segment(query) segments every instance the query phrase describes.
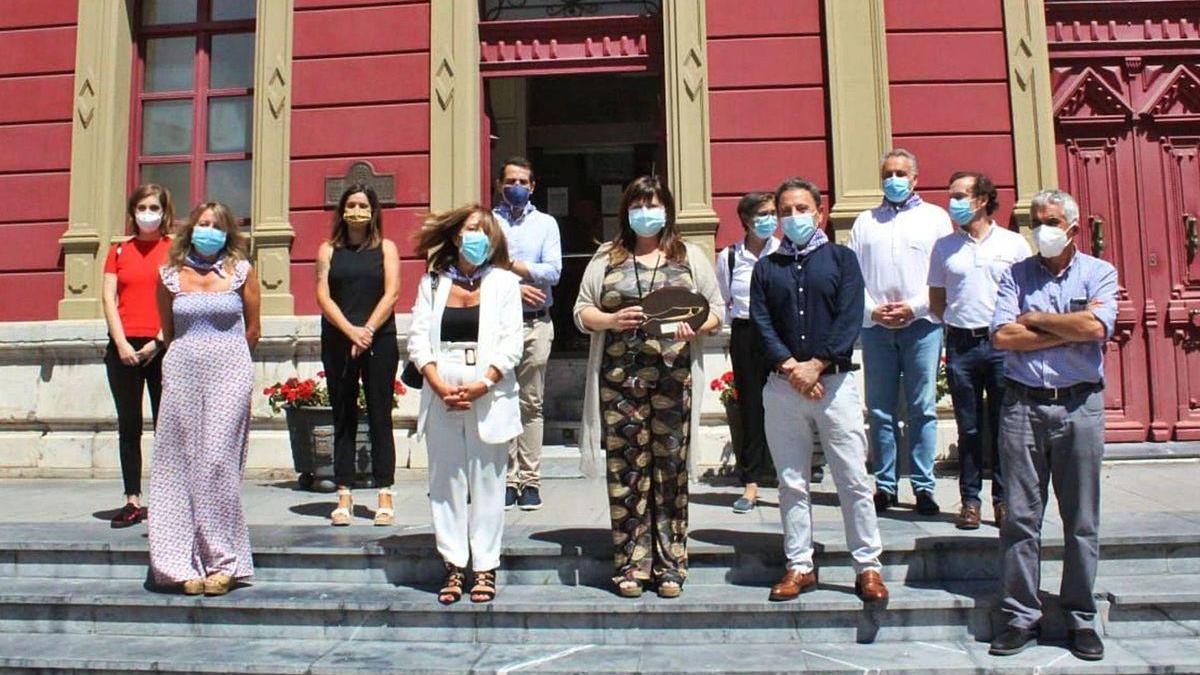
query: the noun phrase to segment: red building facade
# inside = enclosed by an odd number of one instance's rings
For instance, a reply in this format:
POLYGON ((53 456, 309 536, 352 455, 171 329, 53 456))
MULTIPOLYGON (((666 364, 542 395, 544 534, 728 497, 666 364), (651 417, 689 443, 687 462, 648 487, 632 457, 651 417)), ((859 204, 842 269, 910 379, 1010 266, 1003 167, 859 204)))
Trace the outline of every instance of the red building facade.
POLYGON ((1001 223, 1020 228, 1032 193, 1056 183, 1079 196, 1089 227, 1084 248, 1115 263, 1123 281, 1121 318, 1108 353, 1110 441, 1200 440, 1200 262, 1196 261, 1195 218, 1200 216, 1200 12, 1193 3, 1168 0, 1115 3, 1078 0, 912 0, 664 0, 653 2, 470 2, 382 0, 8 0, 0 17, 0 228, 0 322, 98 319, 96 260, 120 233, 119 208, 128 190, 172 162, 191 203, 205 196, 243 203, 272 315, 314 315, 312 260, 330 222, 329 193, 355 162, 366 162, 390 191, 384 223, 403 255, 401 314, 410 306, 421 267, 408 240, 422 212, 487 196, 494 163, 510 151, 533 156, 541 174, 535 203, 560 215, 569 254, 582 259, 605 231, 610 187, 649 169, 667 176, 681 201, 681 220, 690 237, 715 250, 741 236, 733 206, 745 191, 770 189, 786 176, 805 175, 827 191, 833 233, 843 235, 854 213, 879 200, 877 163, 882 150, 899 145, 918 154, 922 196, 944 205, 947 177, 961 168, 985 171, 1001 189, 1001 223), (240 31, 254 36, 249 55, 229 46, 211 36, 240 31), (153 41, 164 36, 193 41, 191 50, 153 41))

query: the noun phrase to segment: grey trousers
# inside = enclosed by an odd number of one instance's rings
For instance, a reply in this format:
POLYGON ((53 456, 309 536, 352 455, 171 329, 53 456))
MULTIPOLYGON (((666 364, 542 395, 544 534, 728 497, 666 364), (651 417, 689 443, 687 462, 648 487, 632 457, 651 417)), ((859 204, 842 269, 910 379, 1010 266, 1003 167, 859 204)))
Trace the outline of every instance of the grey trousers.
POLYGON ((520 410, 524 431, 510 443, 506 485, 520 489, 527 487, 540 488, 540 470, 544 431, 543 402, 545 375, 554 335, 554 325, 548 316, 525 321, 524 349, 522 359, 515 370, 518 383, 520 410))
POLYGON ((1070 629, 1092 628, 1096 610, 1092 592, 1099 556, 1098 536, 1101 462, 1103 455, 1104 412, 1102 391, 1049 403, 1034 402, 1010 387, 1006 392, 999 425, 999 453, 1006 487, 1008 514, 1001 527, 1002 559, 1002 592, 1001 609, 1011 627, 1030 628, 1042 617, 1042 604, 1039 598, 1042 522, 1048 495, 1048 484, 1052 481, 1064 530, 1064 551, 1060 598, 1070 629))

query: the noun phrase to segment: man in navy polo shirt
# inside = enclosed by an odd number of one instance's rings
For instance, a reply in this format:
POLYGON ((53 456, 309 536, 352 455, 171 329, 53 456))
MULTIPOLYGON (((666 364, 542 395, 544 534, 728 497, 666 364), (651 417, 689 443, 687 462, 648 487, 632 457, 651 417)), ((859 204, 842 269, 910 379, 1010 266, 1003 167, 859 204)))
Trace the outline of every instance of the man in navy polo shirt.
POLYGON ((882 547, 866 465, 867 447, 857 366, 850 359, 861 327, 865 284, 855 255, 850 249, 830 242, 821 228, 820 191, 809 181, 793 177, 783 182, 776 192, 777 211, 786 238, 777 251, 758 261, 751 278, 750 315, 762 339, 767 362, 773 369, 763 390, 767 442, 777 469, 787 565, 783 578, 771 589, 770 600, 788 600, 817 587, 817 574, 813 564, 812 524, 809 485, 816 426, 841 505, 845 534, 856 573, 855 592, 866 602, 885 601, 889 595, 880 575, 882 547))

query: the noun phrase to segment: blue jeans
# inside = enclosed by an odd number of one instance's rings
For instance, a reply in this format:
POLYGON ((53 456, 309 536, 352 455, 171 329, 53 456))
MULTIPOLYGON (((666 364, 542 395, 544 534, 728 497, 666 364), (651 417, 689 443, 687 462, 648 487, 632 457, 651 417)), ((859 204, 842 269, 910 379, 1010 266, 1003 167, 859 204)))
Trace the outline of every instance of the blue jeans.
POLYGON ((973 337, 967 332, 947 328, 946 334, 947 378, 953 402, 958 433, 958 451, 960 463, 959 485, 962 504, 979 506, 984 465, 983 456, 983 425, 986 414, 992 471, 992 503, 1003 503, 1004 495, 1001 469, 998 459, 998 442, 999 418, 1004 392, 1004 352, 993 349, 988 336, 973 337))
POLYGON ((869 411, 870 440, 873 454, 877 489, 893 494, 897 493, 897 445, 895 422, 901 384, 903 389, 907 412, 906 431, 910 448, 910 480, 914 490, 933 491, 935 484, 933 470, 936 448, 936 374, 942 343, 942 331, 940 325, 922 319, 898 330, 876 325, 865 329, 861 333, 866 382, 866 398, 869 411))

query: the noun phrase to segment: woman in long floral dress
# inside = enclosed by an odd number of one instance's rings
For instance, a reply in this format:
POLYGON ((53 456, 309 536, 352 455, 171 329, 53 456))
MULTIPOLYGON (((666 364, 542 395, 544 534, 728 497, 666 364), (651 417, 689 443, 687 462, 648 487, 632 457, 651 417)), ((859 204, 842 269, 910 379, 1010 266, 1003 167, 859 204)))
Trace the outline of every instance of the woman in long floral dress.
POLYGON ((260 301, 258 280, 246 256, 245 240, 229 207, 213 201, 196 207, 175 238, 160 276, 159 303, 164 339, 169 347, 163 362, 163 387, 151 474, 150 497, 154 508, 148 520, 151 570, 154 580, 161 585, 181 586, 185 594, 226 594, 234 581, 251 577, 253 570, 248 530, 242 508, 240 491, 248 444, 253 368, 250 352, 260 336, 260 301))

